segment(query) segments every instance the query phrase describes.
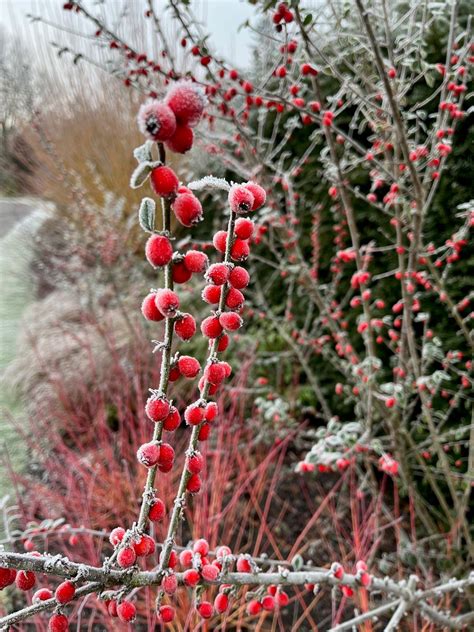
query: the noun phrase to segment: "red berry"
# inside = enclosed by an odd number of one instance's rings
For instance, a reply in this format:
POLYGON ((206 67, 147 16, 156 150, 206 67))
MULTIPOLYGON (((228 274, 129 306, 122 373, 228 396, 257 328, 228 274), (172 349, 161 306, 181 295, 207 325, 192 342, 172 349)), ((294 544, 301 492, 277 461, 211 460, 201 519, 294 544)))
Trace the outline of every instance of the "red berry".
POLYGON ((248 241, 237 238, 232 246, 231 251, 231 257, 233 261, 243 261, 247 259, 249 255, 250 251, 250 247, 249 246, 248 241))
POLYGON ((32 603, 37 603, 43 601, 45 601, 51 598, 52 598, 53 594, 51 590, 47 588, 41 588, 34 593, 32 599, 32 603))
POLYGON ((238 218, 235 223, 234 231, 237 237, 241 239, 248 239, 252 236, 254 229, 254 225, 253 221, 247 218, 238 218))
POLYGON ((172 110, 165 104, 155 100, 142 104, 139 110, 138 117, 138 122, 140 131, 151 140, 160 142, 165 141, 172 137, 176 130, 176 118, 172 110))
POLYGON ((262 610, 262 606, 260 602, 256 600, 252 600, 248 602, 247 607, 247 613, 251 616, 257 616, 261 611, 262 610))
POLYGON ((159 422, 164 420, 168 416, 170 412, 170 405, 168 401, 165 396, 156 396, 154 395, 148 398, 145 409, 146 413, 150 419, 155 422, 159 422))
POLYGON ((163 590, 164 590, 166 594, 171 595, 175 593, 177 589, 178 585, 177 576, 173 573, 164 576, 162 581, 161 586, 163 590))
POLYGON ((174 262, 172 270, 172 275, 174 283, 181 284, 187 282, 192 276, 192 272, 185 266, 184 262, 174 262))
POLYGON ((221 294, 221 286, 213 285, 208 285, 203 289, 202 296, 203 300, 209 304, 218 304, 220 300, 221 294))
POLYGON ((250 276, 246 269, 240 266, 235 266, 231 271, 229 278, 229 282, 232 287, 239 290, 247 287, 250 280, 250 276))
POLYGON ((224 352, 227 348, 229 343, 229 339, 228 335, 224 333, 219 339, 217 346, 217 351, 220 352, 224 352))
POLYGON ((235 213, 246 213, 251 210, 255 202, 252 192, 244 185, 240 185, 234 184, 231 188, 229 192, 228 198, 231 210, 235 213))
POLYGON ((166 605, 164 605, 159 608, 157 615, 158 613, 158 619, 163 623, 170 623, 175 617, 175 610, 172 606, 166 605))
POLYGON ((141 557, 150 555, 154 552, 156 547, 153 539, 147 534, 143 534, 138 541, 133 543, 133 547, 137 557, 141 557))
POLYGON ((160 453, 160 448, 158 444, 152 442, 141 445, 137 452, 137 458, 140 463, 147 467, 152 467, 158 464, 160 453))
POLYGON ((192 456, 188 458, 186 466, 188 471, 193 474, 198 474, 202 471, 204 464, 204 458, 200 452, 195 452, 192 456))
POLYGON ((125 529, 121 527, 115 527, 111 532, 109 536, 109 540, 112 545, 115 546, 121 542, 122 541, 125 534, 125 529))
POLYGON ((262 598, 261 603, 262 606, 264 610, 269 611, 270 611, 274 610, 275 606, 275 601, 274 597, 270 595, 267 595, 262 598))
POLYGON ((203 335, 209 338, 214 339, 218 337, 222 332, 222 327, 219 322, 218 316, 208 316, 201 324, 201 330, 203 335))
POLYGON ((238 289, 231 287, 228 291, 226 298, 225 303, 228 308, 232 310, 237 310, 244 306, 245 299, 244 295, 238 289))
POLYGON ((178 221, 184 226, 189 227, 199 222, 202 218, 203 213, 202 206, 198 198, 193 193, 182 193, 177 196, 172 205, 172 208, 178 221))
POLYGON ((109 601, 105 601, 105 602, 109 616, 116 617, 118 616, 117 611, 117 601, 115 600, 111 600, 109 601))
POLYGON ((154 267, 166 266, 171 260, 173 253, 173 249, 170 240, 166 237, 162 235, 151 235, 146 243, 145 251, 146 257, 150 264, 154 267))
POLYGON ((163 315, 169 317, 173 316, 179 307, 179 299, 176 293, 169 289, 158 289, 156 295, 155 302, 157 307, 163 315))
POLYGON ((184 259, 184 263, 186 267, 190 272, 195 273, 203 273, 206 269, 208 265, 208 258, 206 254, 200 251, 196 250, 190 250, 186 252, 184 259))
POLYGON ((159 462, 160 466, 161 464, 174 461, 175 453, 173 448, 170 444, 166 443, 162 443, 160 446, 159 462))
MULTIPOLYGON (((173 569, 175 568, 178 562, 178 557, 175 551, 173 550, 172 550, 169 557, 168 564, 168 568, 173 569)), ((159 560, 161 564, 163 555, 163 551, 161 551, 159 556, 159 560)))
POLYGON ((187 378, 194 378, 198 374, 201 369, 200 364, 197 359, 190 356, 180 356, 178 360, 178 364, 179 370, 182 375, 187 378))
POLYGON ((164 517, 166 513, 165 505, 163 501, 158 498, 154 498, 150 507, 148 516, 151 522, 156 522, 161 521, 164 517))
POLYGON ((120 620, 124 622, 134 622, 136 615, 136 608, 134 604, 128 601, 123 601, 117 605, 117 613, 120 620))
POLYGON ((217 415, 218 413, 218 406, 216 402, 208 402, 205 409, 205 420, 209 422, 213 421, 217 415))
POLYGON ((210 548, 208 543, 206 539, 202 538, 201 538, 197 540, 196 540, 193 545, 193 549, 194 553, 198 553, 203 557, 207 556, 209 552, 210 548))
POLYGON ((176 430, 179 426, 181 422, 181 417, 179 412, 173 405, 170 409, 170 412, 163 422, 163 426, 164 430, 172 432, 176 430))
POLYGON ((169 197, 174 195, 177 191, 179 184, 179 180, 174 172, 171 168, 164 166, 160 166, 152 170, 151 177, 151 185, 156 194, 162 197, 169 197))
POLYGON ((207 381, 211 384, 219 385, 225 378, 225 369, 220 362, 209 363, 205 368, 204 375, 207 381))
POLYGON ((69 602, 74 598, 76 589, 74 585, 71 581, 67 580, 63 582, 56 588, 55 595, 56 600, 61 604, 65 604, 69 602))
POLYGON ((15 569, 11 569, 5 568, 0 567, 0 590, 10 585, 15 582, 16 575, 17 573, 15 569))
POLYGON ((198 493, 200 491, 201 487, 201 480, 198 474, 192 474, 189 479, 186 488, 189 493, 194 494, 198 493))
POLYGON ((165 103, 172 109, 179 124, 183 124, 192 127, 198 123, 202 115, 207 102, 204 91, 196 84, 190 81, 181 81, 174 84, 169 90, 166 96, 165 103))
POLYGON ((237 561, 236 567, 238 572, 247 573, 248 573, 252 572, 252 568, 250 563, 248 559, 244 557, 239 557, 237 561))
POLYGON ((211 265, 208 269, 205 276, 207 282, 211 283, 218 286, 223 285, 228 280, 230 272, 229 267, 224 263, 217 263, 211 265))
POLYGON ((202 578, 206 581, 215 581, 217 578, 219 574, 219 568, 216 566, 212 564, 206 564, 202 566, 201 570, 201 574, 202 578))
POLYGON ((183 575, 183 580, 185 585, 189 587, 193 587, 197 585, 199 583, 200 579, 200 575, 198 571, 192 568, 187 570, 186 570, 183 575))
POLYGON ((202 601, 201 603, 197 605, 196 609, 200 616, 205 619, 209 619, 212 616, 213 612, 213 607, 211 603, 206 601, 202 601))
POLYGON ((214 607, 215 611, 219 614, 222 614, 228 610, 229 604, 229 599, 227 594, 223 593, 219 593, 216 597, 214 601, 214 607))
POLYGON ((217 251, 223 254, 225 253, 227 240, 227 231, 223 230, 216 232, 213 238, 213 244, 217 251))
POLYGON ((223 312, 219 318, 219 321, 224 330, 229 331, 236 331, 242 326, 243 322, 242 318, 235 312, 223 312))
POLYGON ((185 411, 184 416, 186 422, 190 425, 199 425, 204 419, 204 407, 196 403, 195 403, 188 406, 185 411))
POLYGON ((167 147, 173 152, 183 154, 190 150, 192 147, 194 139, 194 135, 193 130, 189 127, 185 125, 177 125, 175 132, 166 142, 167 147))
POLYGON ((196 324, 195 320, 193 316, 187 313, 183 313, 175 322, 174 329, 176 334, 181 340, 186 341, 192 338, 196 332, 196 324))
POLYGON ((145 297, 143 301, 141 306, 141 310, 143 315, 147 320, 154 321, 160 321, 164 319, 163 314, 157 309, 155 301, 156 297, 156 293, 152 292, 145 297))
POLYGON ((199 430, 198 439, 200 441, 206 441, 209 437, 211 431, 211 427, 208 423, 204 423, 200 426, 199 430))
POLYGON ((65 615, 61 614, 53 614, 49 620, 48 625, 48 632, 66 632, 68 629, 68 619, 65 615))
POLYGON ((289 603, 289 597, 287 593, 283 591, 279 591, 281 592, 277 592, 276 597, 277 603, 279 607, 286 607, 289 603))
POLYGON ((15 581, 17 588, 23 591, 29 590, 35 585, 36 581, 36 577, 33 572, 29 571, 19 570, 16 575, 15 581))
POLYGON ((252 193, 254 200, 251 210, 254 211, 264 205, 266 200, 266 193, 264 189, 259 185, 254 182, 246 182, 245 187, 252 193))
POLYGON ((183 567, 188 568, 192 566, 193 560, 193 552, 189 549, 185 549, 180 553, 179 558, 180 563, 183 567))
POLYGON ((133 548, 129 546, 125 546, 119 550, 117 557, 117 561, 118 565, 122 568, 127 568, 132 567, 136 560, 136 554, 133 548))

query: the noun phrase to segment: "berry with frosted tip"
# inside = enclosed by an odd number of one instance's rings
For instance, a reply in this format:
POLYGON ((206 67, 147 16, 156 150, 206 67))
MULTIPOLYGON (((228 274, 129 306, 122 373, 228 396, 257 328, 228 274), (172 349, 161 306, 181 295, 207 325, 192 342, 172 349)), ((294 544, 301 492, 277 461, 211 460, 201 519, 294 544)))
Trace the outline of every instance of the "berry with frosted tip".
POLYGON ((199 372, 201 368, 199 361, 195 358, 190 356, 180 356, 178 360, 178 367, 180 372, 184 377, 189 378, 194 378, 199 372))
POLYGON ((159 498, 154 498, 150 507, 148 516, 151 522, 158 522, 162 520, 166 513, 165 505, 163 501, 159 498))
POLYGON ((209 261, 207 255, 201 251, 195 250, 188 250, 184 257, 184 263, 187 269, 194 273, 203 273, 206 269, 208 265, 209 261))
POLYGON ((130 546, 125 546, 119 550, 117 557, 117 561, 118 565, 122 568, 130 568, 135 563, 136 559, 136 554, 134 549, 130 546))
POLYGON ((211 617, 213 613, 213 607, 211 603, 207 601, 203 601, 197 605, 196 608, 197 611, 202 618, 207 619, 211 618, 211 617))
POLYGON ((249 255, 250 251, 250 247, 249 246, 248 241, 236 238, 232 246, 231 251, 231 257, 233 261, 243 261, 247 259, 249 255))
POLYGON ((231 188, 228 195, 229 204, 231 209, 234 213, 247 213, 254 207, 255 199, 251 191, 245 185, 234 184, 231 188))
POLYGON ((156 194, 161 197, 167 198, 175 195, 178 189, 179 181, 174 171, 170 167, 164 166, 159 166, 152 170, 150 178, 151 178, 151 185, 156 194))
POLYGON ((232 310, 238 310, 242 308, 245 302, 245 298, 243 294, 237 288, 231 287, 228 291, 226 298, 225 303, 228 308, 232 310))
POLYGON ((163 424, 163 429, 167 431, 172 432, 176 430, 179 426, 181 422, 181 417, 179 412, 175 406, 171 406, 169 415, 164 419, 163 424))
POLYGON ((16 573, 15 581, 16 585, 19 590, 26 591, 30 590, 35 585, 36 581, 36 577, 34 573, 30 571, 21 570, 16 573))
POLYGON ((169 289, 163 288, 157 290, 155 299, 156 305, 160 312, 166 317, 170 317, 174 315, 178 309, 180 304, 179 299, 176 293, 169 289))
POLYGON ((137 118, 139 129, 145 136, 151 140, 159 142, 165 141, 171 138, 176 133, 176 118, 171 108, 159 101, 152 100, 145 103, 140 107, 137 118))
POLYGON ((179 193, 172 204, 172 208, 177 219, 183 226, 190 227, 202 220, 203 212, 202 206, 198 198, 192 193, 179 193))
POLYGON ((221 286, 213 285, 207 285, 203 290, 201 295, 203 300, 209 304, 218 304, 220 300, 221 294, 221 286))
POLYGON ((199 572, 195 569, 191 568, 187 570, 186 570, 183 575, 183 581, 186 586, 191 587, 191 588, 196 586, 199 582, 201 578, 199 572))
POLYGON ((139 462, 143 465, 147 467, 152 467, 158 464, 160 456, 160 446, 153 442, 142 444, 137 452, 137 458, 139 462))
POLYGON ((175 617, 175 610, 172 606, 168 605, 161 605, 157 613, 158 618, 160 622, 164 623, 168 623, 172 622, 175 617))
POLYGON ((221 334, 223 330, 221 325, 217 316, 208 316, 201 324, 201 330, 203 335, 211 339, 215 339, 221 334))
POLYGON ((122 541, 125 534, 125 529, 122 527, 115 527, 111 532, 109 536, 109 542, 114 546, 116 546, 122 541))
POLYGON ((182 313, 176 321, 175 320, 174 328, 176 335, 183 341, 189 340, 193 337, 196 332, 196 323, 194 318, 191 314, 187 313, 182 313))
POLYGON ((234 231, 237 237, 241 239, 249 239, 253 235, 254 227, 255 227, 253 221, 247 218, 238 218, 235 223, 234 231))
POLYGON ((224 263, 215 263, 210 266, 206 273, 205 278, 207 282, 218 286, 222 285, 227 282, 230 274, 230 270, 228 266, 224 263))
POLYGON ((172 260, 173 250, 170 240, 165 235, 151 235, 147 241, 145 248, 145 255, 150 264, 154 267, 161 267, 166 265, 172 260))
POLYGON ((163 421, 170 413, 170 403, 164 395, 158 396, 153 395, 148 398, 145 409, 147 415, 152 421, 157 422, 163 421))
POLYGON ((178 123, 190 127, 194 127, 199 121, 207 104, 207 100, 204 90, 199 86, 191 81, 183 80, 172 85, 168 91, 164 101, 171 109, 174 113, 178 123))
POLYGON ((235 331, 239 329, 242 325, 243 321, 239 314, 235 312, 224 312, 219 318, 219 322, 225 331, 235 331))
POLYGON ((186 464, 187 470, 192 474, 199 474, 202 470, 204 466, 204 458, 200 452, 196 452, 186 460, 186 464))
POLYGON ((223 614, 224 613, 228 610, 229 606, 229 598, 227 594, 223 593, 219 593, 215 598, 214 603, 214 607, 215 611, 219 614, 223 614))
POLYGON ((248 286, 250 280, 250 276, 247 270, 240 266, 235 266, 231 271, 229 278, 229 282, 232 287, 239 290, 244 288, 248 286))
POLYGON ((204 420, 204 407, 198 403, 193 403, 188 406, 185 411, 184 416, 186 423, 193 426, 198 425, 204 420))
POLYGON ((200 491, 201 487, 201 480, 198 474, 192 474, 188 480, 186 488, 189 493, 194 494, 198 493, 200 491))
POLYGON ((39 588, 33 595, 32 599, 32 603, 38 603, 42 601, 45 601, 52 598, 53 594, 53 593, 50 589, 46 588, 39 588))

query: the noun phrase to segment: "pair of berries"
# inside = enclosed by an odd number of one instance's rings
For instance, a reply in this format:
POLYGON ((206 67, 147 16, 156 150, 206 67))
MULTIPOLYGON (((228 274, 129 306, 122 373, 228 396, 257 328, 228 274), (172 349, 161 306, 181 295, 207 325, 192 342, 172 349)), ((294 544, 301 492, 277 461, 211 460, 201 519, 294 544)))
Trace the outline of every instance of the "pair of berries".
POLYGON ((181 376, 190 379, 194 379, 201 370, 201 366, 199 362, 196 358, 189 356, 180 356, 177 361, 175 365, 171 367, 169 377, 169 381, 174 381, 181 376))
POLYGON ((166 473, 172 469, 175 454, 174 450, 170 444, 164 443, 160 444, 152 441, 141 445, 137 452, 137 460, 148 469, 157 465, 161 472, 166 473))
POLYGON ((154 321, 162 321, 165 317, 169 318, 175 316, 180 304, 178 295, 170 289, 163 288, 149 294, 145 298, 142 303, 141 308, 142 314, 147 320, 154 321))

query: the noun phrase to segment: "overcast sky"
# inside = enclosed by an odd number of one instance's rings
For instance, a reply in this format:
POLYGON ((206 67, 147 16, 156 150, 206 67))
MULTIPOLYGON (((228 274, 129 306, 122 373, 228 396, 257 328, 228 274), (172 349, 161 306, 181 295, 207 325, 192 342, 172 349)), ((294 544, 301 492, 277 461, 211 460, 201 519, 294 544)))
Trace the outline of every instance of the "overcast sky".
MULTIPOLYGON (((244 0, 192 0, 193 11, 197 17, 207 24, 216 50, 229 60, 241 67, 246 65, 249 59, 249 45, 251 41, 251 35, 247 29, 243 29, 238 33, 238 27, 246 20, 256 14, 254 7, 244 0)), ((27 13, 44 16, 50 15, 64 4, 64 0, 0 0, 0 22, 6 31, 16 33, 28 42, 46 37, 45 29, 36 25, 31 25, 25 17, 27 13)), ((106 6, 123 7, 124 0, 107 0, 106 6)), ((126 0, 130 6, 146 7, 144 0, 126 0)), ((155 0, 155 7, 159 7, 163 0, 155 0)), ((93 0, 88 1, 89 6, 93 6, 93 0)))

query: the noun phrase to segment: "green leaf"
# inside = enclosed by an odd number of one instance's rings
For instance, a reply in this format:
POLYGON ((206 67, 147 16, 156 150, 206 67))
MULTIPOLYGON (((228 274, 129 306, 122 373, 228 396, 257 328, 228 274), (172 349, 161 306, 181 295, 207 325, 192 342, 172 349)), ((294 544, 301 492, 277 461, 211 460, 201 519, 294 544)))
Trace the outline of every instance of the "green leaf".
POLYGON ((303 557, 299 554, 297 554, 292 558, 291 563, 296 572, 297 571, 301 570, 304 564, 304 562, 303 557))
POLYGON ((139 217, 139 222, 142 229, 147 232, 153 232, 155 224, 155 215, 156 205, 154 200, 146 197, 142 199, 138 213, 139 217))

